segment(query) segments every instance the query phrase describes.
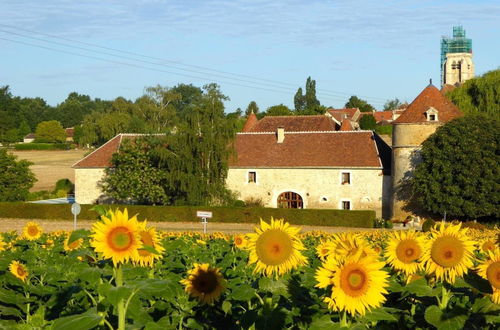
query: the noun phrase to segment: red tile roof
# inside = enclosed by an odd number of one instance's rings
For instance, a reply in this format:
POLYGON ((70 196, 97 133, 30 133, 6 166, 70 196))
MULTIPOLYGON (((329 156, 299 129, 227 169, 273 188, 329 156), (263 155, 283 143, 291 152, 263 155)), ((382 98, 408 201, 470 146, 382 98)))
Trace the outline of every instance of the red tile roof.
POLYGON ((378 123, 385 120, 386 121, 391 121, 393 117, 393 111, 376 111, 372 113, 374 117, 376 122, 378 123))
POLYGON ((408 107, 405 112, 400 115, 393 123, 421 123, 428 122, 426 116, 425 112, 431 107, 435 108, 438 112, 438 122, 447 122, 464 114, 433 85, 429 85, 422 91, 408 107))
POLYGON ((244 126, 242 130, 242 132, 247 132, 251 130, 251 128, 256 125, 258 121, 257 117, 253 111, 248 115, 248 116, 244 126))
POLYGON ((446 93, 455 89, 457 87, 454 85, 448 84, 444 84, 446 85, 443 85, 441 89, 441 93, 445 95, 446 93))
POLYGON ((74 137, 74 128, 66 128, 65 131, 67 137, 74 137))
POLYGON ((287 132, 294 131, 331 131, 335 130, 335 122, 330 117, 323 115, 309 116, 267 116, 261 119, 248 130, 243 132, 275 132, 280 127, 284 128, 287 132))
POLYGON ((230 167, 268 167, 272 168, 287 167, 365 167, 383 168, 374 139, 373 131, 325 132, 285 132, 285 137, 283 143, 277 143, 276 133, 240 133, 236 135, 235 146, 236 154, 230 161, 230 167))
POLYGON ((331 108, 327 110, 329 114, 333 117, 340 123, 346 118, 356 121, 360 118, 359 114, 360 112, 358 108, 349 108, 335 109, 331 108))
POLYGON ((71 167, 76 168, 106 168, 111 166, 111 160, 114 153, 118 151, 121 144, 124 140, 134 139, 138 137, 145 136, 149 136, 146 134, 119 134, 113 138, 91 153, 76 163, 71 167))
POLYGON ((340 131, 352 131, 353 129, 353 128, 349 119, 344 119, 340 128, 340 131))

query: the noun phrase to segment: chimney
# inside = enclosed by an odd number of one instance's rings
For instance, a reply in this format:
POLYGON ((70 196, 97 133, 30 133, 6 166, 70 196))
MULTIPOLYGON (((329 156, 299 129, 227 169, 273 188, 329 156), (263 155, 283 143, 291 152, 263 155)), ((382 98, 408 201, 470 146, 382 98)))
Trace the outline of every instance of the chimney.
POLYGON ((277 143, 283 143, 285 136, 284 127, 278 127, 277 130, 276 134, 277 136, 277 143))

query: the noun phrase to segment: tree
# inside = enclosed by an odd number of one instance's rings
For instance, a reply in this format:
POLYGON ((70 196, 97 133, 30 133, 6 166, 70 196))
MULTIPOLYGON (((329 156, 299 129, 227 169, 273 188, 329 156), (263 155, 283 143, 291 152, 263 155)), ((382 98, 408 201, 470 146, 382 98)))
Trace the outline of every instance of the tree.
POLYGON ((55 120, 50 121, 45 121, 38 124, 35 132, 36 136, 36 142, 55 143, 62 143, 66 141, 66 133, 60 122, 55 120))
POLYGON ((100 183, 104 193, 108 196, 120 201, 128 203, 135 203, 144 205, 167 204, 171 202, 168 189, 168 169, 161 165, 154 150, 163 144, 158 143, 163 139, 150 137, 148 138, 137 139, 133 141, 127 140, 120 146, 120 152, 114 154, 112 158, 112 166, 105 170, 105 176, 102 182, 100 183))
POLYGON ((453 120, 441 127, 423 143, 421 151, 422 162, 416 166, 411 184, 414 195, 423 208, 434 213, 442 215, 445 211, 448 215, 455 217, 477 218, 482 217, 500 217, 500 120, 496 118, 490 118, 484 115, 472 115, 453 120))
POLYGON ((362 112, 371 112, 375 110, 375 108, 366 101, 361 99, 354 95, 350 97, 348 101, 345 105, 346 108, 358 108, 362 112))
POLYGON ((308 115, 323 114, 325 110, 325 107, 321 106, 319 101, 316 96, 316 81, 308 77, 306 81, 305 92, 304 95, 301 87, 298 89, 294 97, 295 112, 299 115, 308 115))
POLYGON ((259 108, 256 102, 255 101, 251 101, 247 107, 245 113, 246 116, 253 112, 254 114, 258 114, 259 112, 259 108))
POLYGON ((483 76, 478 77, 468 80, 462 85, 447 93, 447 97, 461 109, 466 114, 484 113, 491 117, 496 117, 497 119, 500 115, 500 69, 498 69, 484 74, 483 76))
POLYGON ((35 176, 28 167, 33 164, 25 160, 17 161, 15 156, 8 154, 5 149, 0 149, 0 201, 12 202, 17 201, 22 201, 27 199, 30 189, 36 181, 35 176))
POLYGON ((366 130, 374 130, 376 127, 376 121, 373 115, 369 114, 366 114, 362 116, 359 122, 360 126, 361 129, 366 130))
POLYGON ((398 98, 394 98, 393 100, 388 100, 384 105, 384 106, 383 110, 386 111, 399 109, 403 105, 398 98))
POLYGON ((266 116, 286 116, 293 115, 293 111, 289 108, 286 106, 282 104, 278 104, 280 105, 275 105, 268 108, 265 113, 266 116))

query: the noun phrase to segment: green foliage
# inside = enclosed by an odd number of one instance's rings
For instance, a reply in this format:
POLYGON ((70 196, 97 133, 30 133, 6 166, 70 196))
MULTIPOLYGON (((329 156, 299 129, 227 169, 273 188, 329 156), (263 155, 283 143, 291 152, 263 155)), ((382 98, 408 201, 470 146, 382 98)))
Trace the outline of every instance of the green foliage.
POLYGON ((38 124, 36 130, 35 134, 36 134, 35 142, 40 143, 64 143, 66 140, 66 133, 60 122, 55 120, 45 121, 38 124))
POLYGON ((483 74, 485 75, 468 80, 462 85, 447 93, 447 97, 461 109, 466 114, 473 114, 482 113, 494 118, 498 118, 500 115, 500 69, 499 69, 483 74))
POLYGON ((59 179, 56 183, 54 190, 55 191, 64 191, 67 193, 73 193, 74 191, 75 186, 74 185, 69 179, 65 178, 66 179, 59 179))
POLYGON ((25 160, 17 161, 15 156, 8 154, 5 149, 0 149, 0 201, 5 201, 9 202, 26 200, 30 189, 36 181, 35 176, 28 167, 33 164, 25 160))
POLYGON ((346 108, 358 108, 362 112, 371 112, 375 110, 375 108, 366 101, 361 99, 354 95, 350 97, 348 101, 345 105, 346 108))
POLYGON ((375 128, 375 132, 380 135, 388 135, 392 136, 393 128, 393 126, 391 125, 377 125, 375 128))
POLYGON ((426 219, 422 225, 422 231, 425 232, 429 232, 436 224, 436 222, 432 219, 426 219))
POLYGON ((255 101, 251 101, 247 107, 245 113, 246 116, 253 112, 254 114, 258 114, 259 112, 259 108, 256 102, 255 101))
POLYGON ((67 150, 71 148, 71 144, 61 143, 25 143, 21 144, 15 144, 14 147, 17 150, 67 150))
POLYGON ((302 87, 298 89, 294 97, 295 111, 297 115, 306 115, 323 114, 326 108, 322 106, 316 96, 316 81, 308 77, 306 81, 305 94, 303 94, 302 87))
POLYGON ((404 104, 397 98, 392 99, 394 100, 388 100, 384 105, 383 109, 384 111, 395 110, 401 108, 404 104))
POLYGON ((280 105, 275 105, 270 107, 265 111, 265 115, 268 116, 289 116, 294 114, 292 110, 286 106, 282 104, 278 104, 280 105))
MULTIPOLYGON (((214 212, 211 221, 226 223, 258 223, 260 218, 267 219, 271 217, 285 219, 292 224, 303 225, 334 226, 369 228, 373 227, 375 216, 375 211, 351 210, 300 209, 237 207, 224 207, 204 206, 200 207, 190 206, 172 206, 108 205, 103 207, 108 208, 127 207, 129 214, 140 214, 140 218, 151 221, 180 222, 199 222, 195 212, 201 210, 214 212)), ((55 204, 13 203, 0 203, 0 218, 48 219, 46 220, 73 219, 69 205, 55 204)), ((93 220, 98 218, 99 214, 95 209, 95 205, 82 205, 79 219, 93 220)))
POLYGON ((474 115, 453 120, 441 127, 423 143, 421 152, 422 162, 416 166, 412 183, 414 195, 425 209, 436 214, 444 214, 444 212, 453 217, 467 217, 471 219, 482 217, 500 217, 500 147, 500 120, 481 115, 474 115))
POLYGON ((377 126, 376 121, 373 115, 367 114, 362 116, 359 122, 361 130, 374 130, 376 127, 377 126))

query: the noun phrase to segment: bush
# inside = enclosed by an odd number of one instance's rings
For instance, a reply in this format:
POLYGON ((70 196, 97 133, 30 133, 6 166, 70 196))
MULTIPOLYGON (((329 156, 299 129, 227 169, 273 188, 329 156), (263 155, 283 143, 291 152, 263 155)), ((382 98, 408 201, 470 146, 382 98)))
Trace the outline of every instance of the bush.
POLYGON ((375 131, 377 134, 382 135, 387 135, 392 136, 393 126, 391 125, 385 125, 383 126, 376 126, 375 131))
MULTIPOLYGON (((175 222, 197 222, 201 220, 196 217, 196 210, 213 211, 213 217, 209 221, 228 223, 258 223, 259 219, 268 220, 272 217, 277 218, 283 218, 292 224, 301 225, 358 227, 365 228, 373 228, 375 212, 368 210, 351 210, 299 209, 284 209, 239 207, 171 206, 107 205, 107 207, 124 209, 126 206, 130 214, 138 214, 141 220, 175 222)), ((72 215, 68 204, 58 204, 6 203, 0 203, 0 218, 53 219, 72 219, 72 215)), ((98 213, 92 209, 95 205, 82 205, 80 219, 94 220, 98 218, 98 213)))
POLYGON ((66 179, 61 179, 57 181, 55 187, 54 192, 58 193, 60 191, 64 191, 67 193, 65 194, 70 194, 74 193, 74 185, 69 179, 65 178, 66 179))
POLYGON ((425 232, 429 232, 436 224, 436 222, 435 221, 431 219, 426 219, 422 225, 422 231, 425 232))
POLYGON ((24 143, 20 144, 17 144, 13 147, 17 150, 68 150, 72 147, 68 144, 64 143, 24 143))

